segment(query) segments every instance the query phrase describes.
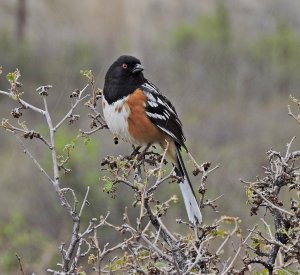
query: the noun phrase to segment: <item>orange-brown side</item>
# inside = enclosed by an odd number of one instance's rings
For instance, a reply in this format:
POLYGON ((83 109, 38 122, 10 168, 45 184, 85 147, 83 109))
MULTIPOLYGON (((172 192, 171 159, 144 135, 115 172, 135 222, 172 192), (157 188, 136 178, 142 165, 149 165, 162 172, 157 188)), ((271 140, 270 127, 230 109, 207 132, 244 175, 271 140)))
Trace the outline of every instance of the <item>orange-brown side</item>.
POLYGON ((131 94, 126 103, 130 110, 130 114, 128 118, 128 130, 131 136, 140 143, 142 144, 159 143, 164 150, 167 144, 166 140, 168 143, 167 157, 177 166, 177 159, 175 145, 174 140, 168 135, 154 125, 148 117, 145 110, 146 106, 146 101, 147 99, 144 93, 138 88, 133 94, 131 94))
POLYGON ((146 103, 147 99, 145 95, 141 89, 137 89, 134 93, 130 95, 126 103, 130 110, 130 114, 128 118, 128 130, 131 136, 141 144, 157 143, 163 142, 168 136, 151 122, 146 113, 146 103))

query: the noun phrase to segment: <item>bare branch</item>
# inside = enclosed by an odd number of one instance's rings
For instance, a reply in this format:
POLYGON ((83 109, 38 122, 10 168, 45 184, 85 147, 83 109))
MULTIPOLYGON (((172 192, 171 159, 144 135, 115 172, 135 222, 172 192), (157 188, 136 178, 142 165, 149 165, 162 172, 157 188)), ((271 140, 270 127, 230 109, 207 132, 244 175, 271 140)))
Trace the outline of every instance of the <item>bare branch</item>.
POLYGON ((235 226, 233 230, 232 230, 230 234, 227 235, 225 239, 218 248, 216 252, 214 253, 217 255, 219 255, 221 252, 223 248, 230 238, 237 232, 238 228, 238 222, 239 218, 234 218, 234 222, 235 226))
POLYGON ((38 168, 48 179, 53 185, 54 183, 54 181, 43 168, 40 164, 30 152, 26 147, 24 143, 19 136, 15 134, 16 137, 23 149, 23 152, 29 156, 29 157, 34 163, 38 168))
POLYGON ((228 274, 228 273, 233 266, 234 263, 239 254, 240 254, 241 250, 243 247, 247 242, 250 237, 253 233, 253 232, 257 227, 259 225, 255 225, 250 232, 246 237, 242 243, 241 243, 234 256, 230 263, 224 271, 222 271, 221 275, 223 275, 228 274))
MULTIPOLYGON (((29 109, 33 111, 37 112, 44 116, 45 115, 45 111, 32 105, 25 101, 19 98, 19 99, 16 100, 22 105, 23 109, 29 109)), ((2 91, 0 89, 0 94, 4 94, 4 95, 8 96, 13 99, 15 98, 14 94, 8 92, 2 91)))
POLYGON ((61 121, 57 123, 57 124, 53 129, 54 133, 66 120, 66 119, 70 118, 75 108, 76 108, 78 104, 89 96, 89 94, 85 95, 86 96, 81 97, 83 93, 87 88, 90 85, 88 84, 80 91, 79 95, 74 104, 68 112, 61 120, 61 121))
POLYGON ((79 214, 78 214, 80 218, 82 215, 83 210, 87 203, 87 199, 89 192, 90 188, 88 185, 87 190, 83 201, 79 214))
POLYGON ((287 214, 291 216, 295 216, 293 215, 295 214, 288 211, 283 208, 281 208, 275 205, 271 202, 260 192, 256 189, 250 186, 249 185, 249 189, 250 189, 259 195, 269 206, 278 210, 283 213, 287 214))
POLYGON ((14 255, 16 255, 19 265, 20 271, 22 275, 26 275, 25 274, 21 260, 21 259, 17 253, 14 255))

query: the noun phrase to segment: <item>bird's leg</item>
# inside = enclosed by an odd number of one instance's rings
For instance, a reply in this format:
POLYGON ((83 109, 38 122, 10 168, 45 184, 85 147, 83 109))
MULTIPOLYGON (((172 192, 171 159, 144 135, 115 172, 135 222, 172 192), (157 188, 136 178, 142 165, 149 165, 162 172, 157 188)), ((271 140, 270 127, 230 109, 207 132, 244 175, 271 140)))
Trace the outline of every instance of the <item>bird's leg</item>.
POLYGON ((142 146, 138 146, 136 147, 133 145, 132 144, 133 150, 131 154, 132 157, 134 157, 139 154, 139 151, 142 146))
POLYGON ((139 149, 143 146, 138 146, 134 151, 135 155, 137 155, 136 160, 136 166, 134 163, 135 168, 134 177, 135 180, 139 182, 142 182, 141 171, 141 166, 142 162, 141 161, 145 155, 145 154, 151 145, 152 144, 148 144, 142 152, 138 155, 137 156, 139 149))
POLYGON ((137 159, 138 159, 138 161, 142 160, 142 159, 145 155, 147 151, 152 144, 150 142, 145 148, 139 155, 137 159))

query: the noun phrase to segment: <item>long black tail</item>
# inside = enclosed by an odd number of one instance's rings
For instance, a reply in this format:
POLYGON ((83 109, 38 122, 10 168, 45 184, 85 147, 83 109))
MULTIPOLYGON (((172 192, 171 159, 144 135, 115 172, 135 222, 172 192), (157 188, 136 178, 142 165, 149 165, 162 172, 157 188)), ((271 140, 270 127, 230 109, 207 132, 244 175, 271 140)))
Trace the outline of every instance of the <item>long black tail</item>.
POLYGON ((179 185, 181 190, 189 220, 195 225, 201 224, 202 222, 202 215, 198 204, 196 198, 195 193, 192 186, 187 172, 182 158, 179 145, 176 145, 176 153, 179 167, 177 168, 176 166, 175 171, 176 175, 182 177, 183 179, 181 183, 179 185))

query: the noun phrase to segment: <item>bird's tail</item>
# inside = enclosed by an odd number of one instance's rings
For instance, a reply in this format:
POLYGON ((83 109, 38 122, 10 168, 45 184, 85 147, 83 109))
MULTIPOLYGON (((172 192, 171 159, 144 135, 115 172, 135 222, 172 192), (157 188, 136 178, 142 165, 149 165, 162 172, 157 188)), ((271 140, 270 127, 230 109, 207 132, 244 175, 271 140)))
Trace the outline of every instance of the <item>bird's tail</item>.
POLYGON ((189 221, 195 225, 201 224, 202 222, 202 215, 198 204, 196 198, 195 193, 192 186, 187 172, 182 158, 179 145, 176 145, 176 153, 178 165, 180 167, 175 167, 175 171, 176 175, 182 177, 182 181, 179 185, 181 190, 184 202, 186 209, 188 215, 189 221))

